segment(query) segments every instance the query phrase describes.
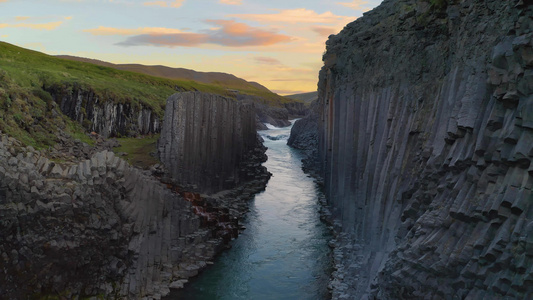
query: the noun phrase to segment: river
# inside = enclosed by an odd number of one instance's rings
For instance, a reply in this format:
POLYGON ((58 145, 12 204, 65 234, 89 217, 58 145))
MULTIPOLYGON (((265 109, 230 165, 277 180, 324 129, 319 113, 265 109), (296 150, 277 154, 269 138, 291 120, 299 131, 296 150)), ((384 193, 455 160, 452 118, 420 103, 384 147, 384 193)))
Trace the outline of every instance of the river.
POLYGON ((314 181, 301 171, 301 154, 297 151, 285 145, 291 128, 276 128, 269 125, 270 130, 259 131, 267 147, 268 161, 264 164, 272 175, 264 192, 257 194, 250 204, 250 211, 243 223, 246 228, 232 244, 232 248, 219 255, 213 265, 209 267, 183 289, 178 291, 173 291, 168 299, 210 300, 215 299, 327 299, 329 295, 327 288, 331 271, 331 263, 330 250, 327 243, 331 237, 326 225, 320 221, 318 196, 320 192, 314 181))

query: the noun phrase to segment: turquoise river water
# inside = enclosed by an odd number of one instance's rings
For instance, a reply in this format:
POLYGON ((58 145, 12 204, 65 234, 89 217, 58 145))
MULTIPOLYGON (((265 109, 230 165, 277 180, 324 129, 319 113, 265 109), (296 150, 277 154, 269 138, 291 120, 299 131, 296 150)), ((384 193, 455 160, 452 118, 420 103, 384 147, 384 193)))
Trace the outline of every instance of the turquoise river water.
POLYGON ((255 196, 250 205, 250 211, 243 223, 246 228, 232 244, 232 248, 218 256, 215 263, 190 282, 183 290, 173 291, 167 299, 207 300, 216 299, 269 299, 328 299, 327 286, 331 270, 330 250, 327 243, 331 237, 326 225, 320 221, 318 196, 320 192, 314 181, 301 171, 301 154, 297 151, 285 145, 291 128, 276 128, 269 125, 270 130, 260 131, 267 147, 268 161, 264 164, 272 174, 265 191, 255 196))

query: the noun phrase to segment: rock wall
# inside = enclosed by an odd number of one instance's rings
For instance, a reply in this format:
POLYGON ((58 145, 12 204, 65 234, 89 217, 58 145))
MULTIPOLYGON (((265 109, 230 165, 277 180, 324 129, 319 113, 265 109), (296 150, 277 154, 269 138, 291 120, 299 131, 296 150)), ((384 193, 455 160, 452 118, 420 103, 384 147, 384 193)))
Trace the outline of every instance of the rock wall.
POLYGON ((90 89, 75 85, 71 86, 51 86, 46 89, 51 94, 54 101, 58 103, 62 112, 73 120, 79 123, 90 132, 93 131, 104 137, 145 135, 159 132, 161 128, 160 119, 151 109, 140 104, 135 104, 132 102, 119 103, 96 94, 90 89))
MULTIPOLYGON (((153 134, 161 132, 162 126, 161 117, 148 107, 129 101, 122 103, 117 103, 113 99, 97 95, 91 89, 74 84, 70 86, 56 85, 46 88, 63 113, 80 124, 90 132, 96 132, 104 138, 122 136, 133 136, 153 134)), ((267 100, 255 96, 236 94, 237 101, 249 103, 255 107, 256 119, 256 128, 261 129, 267 129, 263 123, 269 123, 278 127, 290 126, 289 118, 304 117, 308 111, 304 103, 296 102, 285 103, 282 107, 275 107, 265 104, 267 100)))
POLYGON ((207 193, 212 193, 232 188, 247 179, 240 168, 251 151, 263 147, 256 134, 254 105, 240 102, 233 99, 211 94, 196 92, 176 93, 168 99, 165 114, 161 137, 158 144, 160 159, 178 185, 188 190, 195 190, 207 193))
POLYGON ((268 129, 264 123, 268 123, 277 127, 284 127, 292 125, 288 119, 303 117, 308 113, 308 109, 303 102, 287 102, 278 107, 269 105, 267 101, 260 97, 242 94, 236 94, 237 100, 254 105, 256 114, 256 126, 257 130, 266 130, 268 129))
POLYGON ((317 149, 318 145, 318 123, 320 111, 320 107, 317 101, 312 102, 308 111, 308 115, 295 122, 295 123, 291 129, 291 133, 289 138, 287 142, 288 145, 294 148, 304 150, 313 150, 317 149))
POLYGON ((176 191, 161 183, 147 171, 133 168, 109 151, 96 152, 90 158, 68 163, 49 160, 46 152, 23 146, 16 139, 0 134, 0 270, 0 298, 10 299, 98 297, 109 299, 158 299, 169 292, 169 288, 178 288, 204 268, 232 237, 236 237, 239 228, 238 219, 247 209, 247 200, 264 187, 269 176, 261 177, 225 194, 210 198, 203 198, 196 194, 176 191))
POLYGON ((319 81, 319 162, 328 200, 332 206, 337 228, 340 232, 335 253, 337 268, 332 286, 334 298, 367 299, 500 299, 505 298, 528 299, 533 297, 533 124, 533 6, 531 1, 467 0, 459 1, 385 0, 380 6, 344 28, 340 33, 329 38, 319 81))

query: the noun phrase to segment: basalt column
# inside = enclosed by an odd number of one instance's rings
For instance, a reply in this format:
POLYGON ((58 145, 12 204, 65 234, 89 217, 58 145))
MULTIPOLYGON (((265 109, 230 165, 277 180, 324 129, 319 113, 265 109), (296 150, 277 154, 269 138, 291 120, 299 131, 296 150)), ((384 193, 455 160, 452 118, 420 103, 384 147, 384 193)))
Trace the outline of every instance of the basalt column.
POLYGON ((248 151, 252 151, 258 144, 255 123, 255 114, 253 105, 239 102, 237 100, 216 95, 197 92, 188 92, 173 94, 167 101, 165 115, 161 137, 159 143, 159 151, 161 160, 177 184, 185 188, 207 193, 211 193, 232 188, 244 180, 239 169, 248 151))

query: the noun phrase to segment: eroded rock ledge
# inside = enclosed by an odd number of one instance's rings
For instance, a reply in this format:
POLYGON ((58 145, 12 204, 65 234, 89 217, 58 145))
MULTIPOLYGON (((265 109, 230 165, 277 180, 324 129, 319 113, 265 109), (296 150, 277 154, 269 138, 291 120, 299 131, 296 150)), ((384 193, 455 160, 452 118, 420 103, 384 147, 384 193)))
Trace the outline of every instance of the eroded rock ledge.
POLYGON ((319 83, 318 160, 324 180, 326 194, 341 233, 335 251, 337 269, 332 286, 334 299, 443 299, 455 297, 462 299, 524 299, 533 297, 533 168, 533 113, 533 6, 531 1, 443 1, 385 0, 382 5, 351 24, 328 41, 319 83))

